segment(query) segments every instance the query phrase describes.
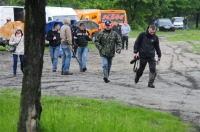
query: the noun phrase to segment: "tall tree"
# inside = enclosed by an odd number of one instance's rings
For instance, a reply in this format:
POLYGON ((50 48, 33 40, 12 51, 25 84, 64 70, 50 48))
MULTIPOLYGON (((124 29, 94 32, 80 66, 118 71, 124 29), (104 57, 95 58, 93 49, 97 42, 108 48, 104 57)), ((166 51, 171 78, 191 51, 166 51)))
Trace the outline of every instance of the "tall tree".
POLYGON ((41 93, 41 78, 43 66, 43 58, 45 42, 45 8, 46 0, 26 0, 25 3, 25 9, 26 13, 25 20, 25 45, 24 66, 24 72, 22 88, 21 95, 20 108, 19 119, 18 128, 18 132, 35 132, 37 128, 37 124, 40 118, 41 113, 42 109, 40 101, 41 93))

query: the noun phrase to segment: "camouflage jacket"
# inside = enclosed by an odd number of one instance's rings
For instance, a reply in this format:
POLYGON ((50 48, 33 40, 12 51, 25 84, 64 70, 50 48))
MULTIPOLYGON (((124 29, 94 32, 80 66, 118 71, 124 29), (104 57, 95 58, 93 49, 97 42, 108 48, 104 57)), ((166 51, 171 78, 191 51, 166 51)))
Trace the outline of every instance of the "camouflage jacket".
POLYGON ((115 56, 115 51, 120 50, 121 50, 121 44, 122 46, 121 37, 120 38, 119 34, 112 30, 110 32, 105 30, 104 30, 98 34, 95 40, 95 44, 98 50, 99 50, 100 56, 104 56, 113 57, 115 56))

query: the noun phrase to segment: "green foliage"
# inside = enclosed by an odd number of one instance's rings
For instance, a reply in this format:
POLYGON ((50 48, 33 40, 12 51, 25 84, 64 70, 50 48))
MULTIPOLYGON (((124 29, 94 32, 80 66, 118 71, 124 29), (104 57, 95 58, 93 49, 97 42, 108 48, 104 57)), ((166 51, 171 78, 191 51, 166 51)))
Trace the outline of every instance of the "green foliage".
MULTIPOLYGON (((172 115, 145 109, 137 107, 131 107, 117 102, 109 101, 105 101, 94 99, 89 99, 73 97, 63 96, 42 96, 43 111, 41 121, 41 132, 65 132, 70 131, 77 132, 75 131, 90 132, 98 132, 102 131, 109 132, 113 131, 120 132, 133 132, 131 131, 139 132, 143 131, 148 132, 175 132, 186 132, 191 125, 183 122, 178 118, 173 116, 172 115)), ((7 89, 0 92, 0 107, 1 105, 0 114, 1 115, 0 122, 0 132, 13 132, 17 130, 17 125, 19 109, 19 91, 7 89)))

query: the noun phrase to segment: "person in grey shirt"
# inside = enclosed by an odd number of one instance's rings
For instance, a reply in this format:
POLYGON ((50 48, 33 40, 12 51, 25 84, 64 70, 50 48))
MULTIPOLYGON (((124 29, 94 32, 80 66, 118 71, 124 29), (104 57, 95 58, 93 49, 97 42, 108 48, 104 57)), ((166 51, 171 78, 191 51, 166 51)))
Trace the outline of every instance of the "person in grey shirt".
POLYGON ((122 49, 124 49, 124 44, 126 40, 126 50, 128 50, 128 37, 131 30, 129 25, 128 24, 126 20, 124 23, 124 24, 121 29, 122 33, 122 49))

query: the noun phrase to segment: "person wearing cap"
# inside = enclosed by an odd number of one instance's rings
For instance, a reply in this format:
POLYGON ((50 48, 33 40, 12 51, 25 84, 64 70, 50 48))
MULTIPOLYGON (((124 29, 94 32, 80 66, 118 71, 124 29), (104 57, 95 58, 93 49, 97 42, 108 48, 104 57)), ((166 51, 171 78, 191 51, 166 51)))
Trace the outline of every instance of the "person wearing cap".
POLYGON ((161 52, 159 44, 159 40, 157 36, 156 34, 155 36, 156 28, 154 25, 150 25, 147 29, 147 31, 145 32, 140 33, 135 42, 134 49, 134 58, 140 58, 140 66, 136 73, 135 80, 136 85, 138 83, 140 78, 142 75, 147 63, 149 64, 150 73, 149 74, 149 78, 148 87, 153 88, 155 88, 154 83, 153 85, 156 75, 156 67, 155 52, 157 53, 158 57, 158 61, 160 61, 161 56, 161 52))
POLYGON ((7 23, 11 22, 11 18, 6 18, 6 23, 3 25, 9 24, 7 23))
POLYGON ((80 72, 85 72, 87 69, 86 64, 87 66, 88 50, 88 41, 91 40, 90 34, 89 33, 85 28, 85 27, 84 23, 80 23, 79 28, 75 33, 75 44, 78 45, 78 54, 79 62, 80 72))
POLYGON ((121 29, 122 33, 122 49, 124 49, 125 45, 124 44, 126 40, 126 50, 128 50, 128 37, 131 30, 130 26, 128 25, 127 21, 125 21, 121 29))
POLYGON ((13 77, 16 77, 17 73, 17 68, 18 58, 20 58, 20 63, 21 63, 20 67, 22 72, 23 72, 23 68, 24 54, 24 37, 21 29, 19 28, 18 28, 15 33, 15 34, 12 35, 9 41, 9 45, 16 45, 16 49, 13 53, 13 77))
POLYGON ((112 30, 112 22, 110 21, 106 21, 105 24, 105 29, 98 34, 95 40, 95 44, 97 48, 99 51, 100 56, 102 57, 103 67, 103 72, 104 76, 103 79, 105 83, 109 83, 110 81, 109 79, 110 71, 112 64, 113 57, 115 56, 115 52, 117 52, 119 55, 121 52, 121 38, 119 34, 112 30))

